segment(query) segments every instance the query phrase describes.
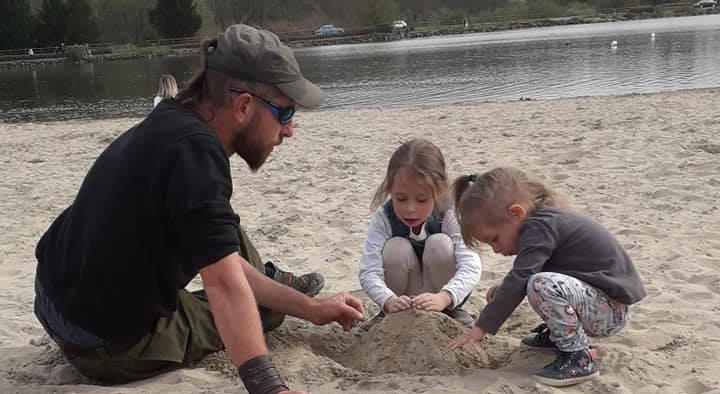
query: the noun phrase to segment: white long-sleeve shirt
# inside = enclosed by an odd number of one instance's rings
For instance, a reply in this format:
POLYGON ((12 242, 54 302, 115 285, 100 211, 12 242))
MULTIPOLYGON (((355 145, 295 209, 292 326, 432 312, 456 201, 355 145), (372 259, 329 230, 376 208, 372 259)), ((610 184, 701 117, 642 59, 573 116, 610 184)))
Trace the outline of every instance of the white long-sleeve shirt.
MULTIPOLYGON (((390 222, 382 205, 372 215, 364 248, 360 261, 359 274, 359 279, 364 292, 377 304, 382 308, 387 299, 396 294, 386 286, 382 253, 385 244, 392 236, 392 230, 390 222)), ((440 230, 452 239, 455 249, 456 273, 442 289, 450 293, 452 301, 451 309, 463 301, 478 282, 481 276, 482 266, 478 254, 466 247, 462 239, 459 225, 452 209, 447 210, 440 230)), ((424 223, 419 237, 427 236, 424 223)))

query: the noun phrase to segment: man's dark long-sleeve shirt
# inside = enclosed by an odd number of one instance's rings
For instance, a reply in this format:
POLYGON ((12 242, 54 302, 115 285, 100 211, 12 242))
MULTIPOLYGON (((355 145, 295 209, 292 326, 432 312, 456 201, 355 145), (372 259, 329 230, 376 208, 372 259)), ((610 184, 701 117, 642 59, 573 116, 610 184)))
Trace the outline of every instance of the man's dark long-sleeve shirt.
POLYGON ((177 309, 177 294, 200 270, 237 250, 239 219, 231 207, 232 182, 229 162, 219 138, 195 112, 171 100, 165 100, 139 124, 121 135, 100 155, 86 176, 75 200, 53 223, 37 245, 36 254, 38 260, 37 277, 43 291, 62 316, 75 325, 111 343, 129 343, 151 331, 159 318, 168 316, 177 309))

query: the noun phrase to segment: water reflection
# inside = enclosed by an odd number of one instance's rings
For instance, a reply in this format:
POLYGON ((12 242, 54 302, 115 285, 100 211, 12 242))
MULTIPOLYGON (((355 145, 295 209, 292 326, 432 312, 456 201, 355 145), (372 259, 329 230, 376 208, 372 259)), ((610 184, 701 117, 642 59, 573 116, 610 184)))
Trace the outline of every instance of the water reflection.
MULTIPOLYGON (((549 98, 646 92, 720 86, 720 14, 700 17, 662 19, 647 21, 580 25, 398 41, 387 43, 308 48, 296 51, 297 58, 307 77, 320 85, 329 95, 324 107, 381 106, 409 106, 444 103, 515 100, 521 97, 549 98), (611 41, 617 41, 617 48, 611 48, 611 41)), ((0 72, 0 121, 22 121, 129 116, 143 116, 150 111, 160 75, 171 72, 178 81, 188 80, 199 63, 199 57, 167 58, 86 64, 68 64, 37 69, 0 72)))

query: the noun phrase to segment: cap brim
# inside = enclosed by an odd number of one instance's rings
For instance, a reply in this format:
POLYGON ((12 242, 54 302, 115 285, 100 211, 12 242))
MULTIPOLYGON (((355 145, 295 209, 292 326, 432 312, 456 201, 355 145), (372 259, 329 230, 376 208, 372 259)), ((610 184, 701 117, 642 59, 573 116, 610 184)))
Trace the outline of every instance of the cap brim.
POLYGON ((312 108, 320 106, 324 100, 325 96, 324 92, 318 87, 309 81, 303 78, 293 82, 277 84, 275 86, 281 90, 285 94, 297 104, 303 107, 312 108))

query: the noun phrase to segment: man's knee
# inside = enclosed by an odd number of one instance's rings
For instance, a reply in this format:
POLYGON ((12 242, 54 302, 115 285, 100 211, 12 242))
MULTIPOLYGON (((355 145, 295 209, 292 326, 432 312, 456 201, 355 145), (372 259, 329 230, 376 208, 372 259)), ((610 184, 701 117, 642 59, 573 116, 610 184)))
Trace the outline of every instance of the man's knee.
POLYGON ((109 357, 81 357, 71 356, 65 355, 69 362, 81 375, 105 385, 116 385, 149 378, 177 369, 182 368, 185 364, 161 360, 148 360, 130 359, 120 356, 115 358, 109 357))
POLYGON ((273 330, 281 326, 285 319, 285 315, 281 313, 273 311, 267 308, 260 306, 259 309, 259 313, 263 329, 263 332, 268 332, 273 330))

